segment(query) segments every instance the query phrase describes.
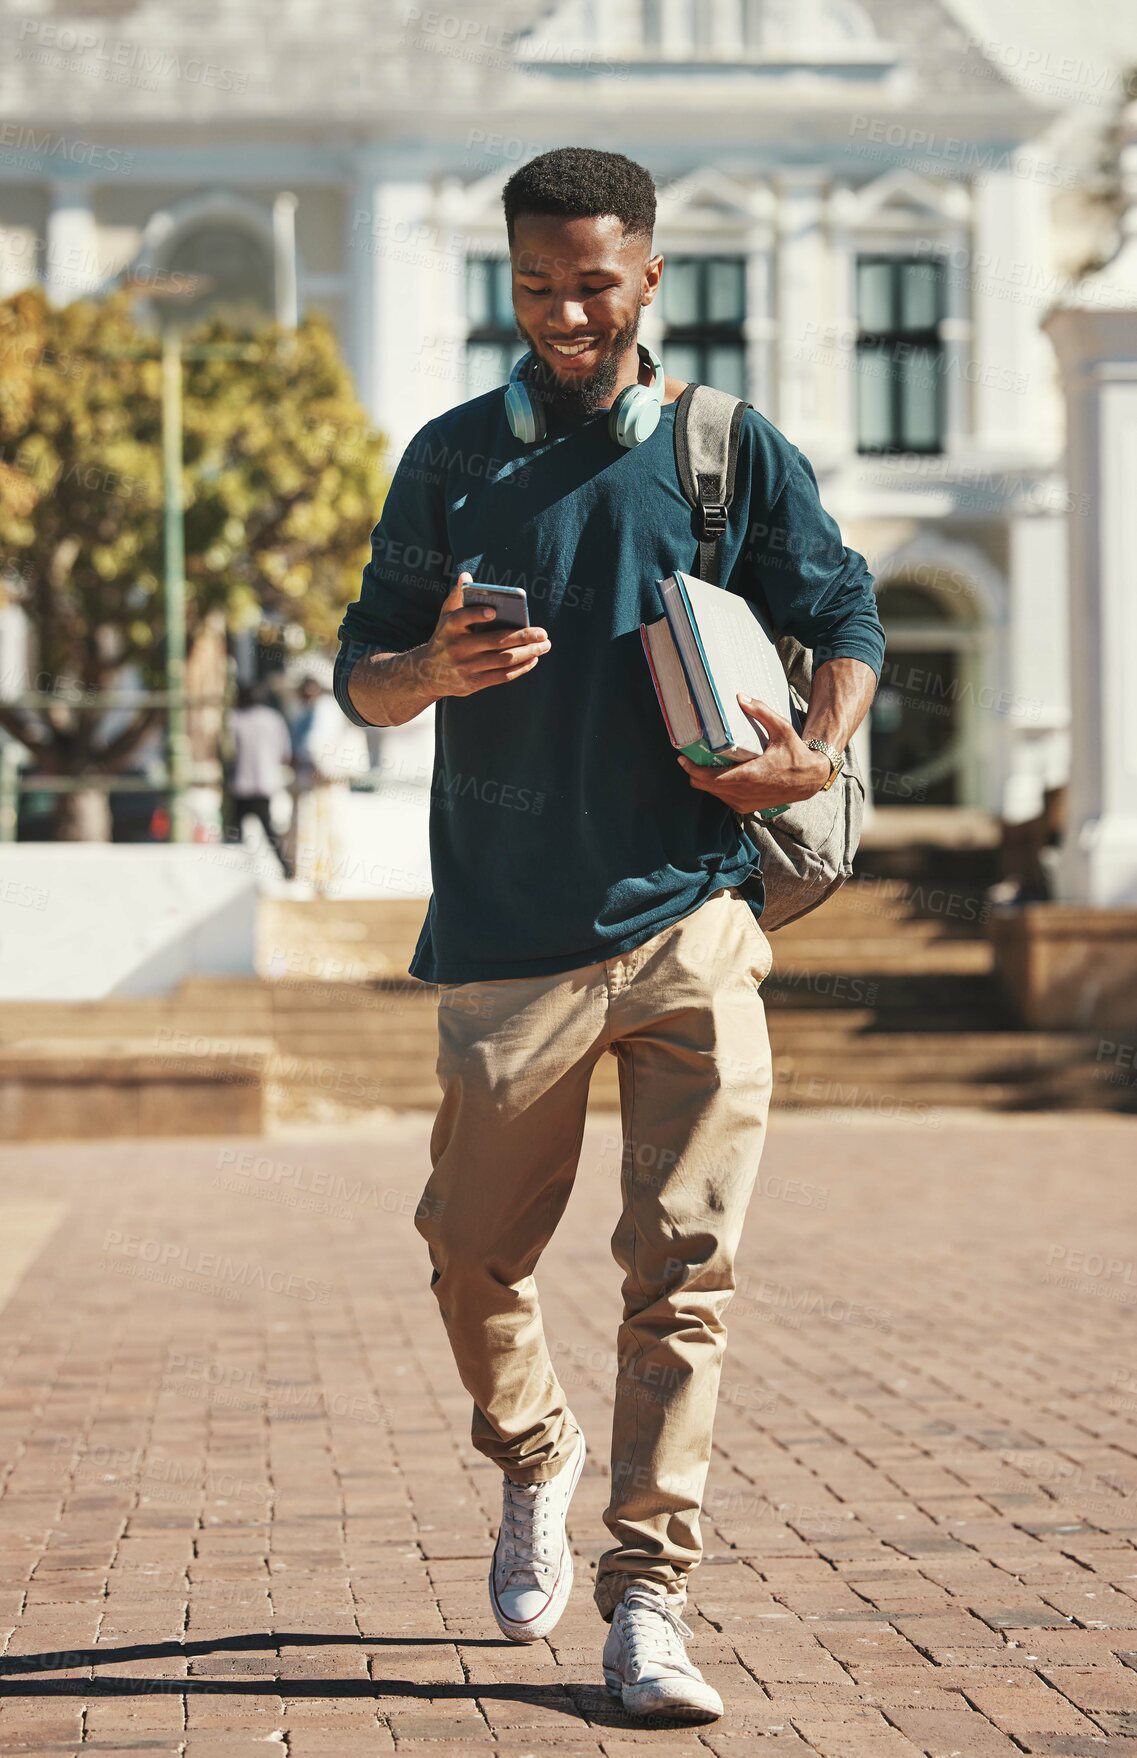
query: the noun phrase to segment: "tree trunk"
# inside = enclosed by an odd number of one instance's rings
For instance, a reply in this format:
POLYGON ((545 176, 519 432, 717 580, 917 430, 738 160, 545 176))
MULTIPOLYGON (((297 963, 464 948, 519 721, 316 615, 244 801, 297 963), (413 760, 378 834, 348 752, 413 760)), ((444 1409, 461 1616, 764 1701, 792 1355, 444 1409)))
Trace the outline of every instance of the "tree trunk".
POLYGON ((109 795, 97 789, 82 789, 71 793, 61 793, 58 797, 55 815, 55 834, 57 840, 68 842, 110 842, 112 831, 109 795))

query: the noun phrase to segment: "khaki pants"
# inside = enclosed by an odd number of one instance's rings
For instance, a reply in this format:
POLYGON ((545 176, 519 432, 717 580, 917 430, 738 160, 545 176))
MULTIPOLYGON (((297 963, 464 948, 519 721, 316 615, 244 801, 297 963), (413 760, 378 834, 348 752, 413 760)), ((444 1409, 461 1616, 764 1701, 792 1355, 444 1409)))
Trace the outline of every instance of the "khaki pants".
POLYGON ((576 1428, 544 1339, 533 1271, 566 1206, 581 1150, 590 1075, 609 1048, 618 1058, 624 1142, 620 1214, 610 1244, 624 1275, 611 1456, 611 1497, 603 1519, 616 1544, 600 1558, 594 1598, 608 1620, 630 1577, 650 1577, 680 1597, 701 1553, 699 1514, 709 1461, 735 1255, 764 1140, 773 1072, 760 985, 772 965, 771 947, 747 903, 736 892, 719 890, 692 913, 631 952, 557 975, 441 986, 438 1073, 444 1093, 431 1138, 432 1173, 415 1216, 433 1265, 432 1282, 462 1382, 473 1399, 472 1444, 516 1480, 535 1483, 555 1476, 572 1450, 576 1428))

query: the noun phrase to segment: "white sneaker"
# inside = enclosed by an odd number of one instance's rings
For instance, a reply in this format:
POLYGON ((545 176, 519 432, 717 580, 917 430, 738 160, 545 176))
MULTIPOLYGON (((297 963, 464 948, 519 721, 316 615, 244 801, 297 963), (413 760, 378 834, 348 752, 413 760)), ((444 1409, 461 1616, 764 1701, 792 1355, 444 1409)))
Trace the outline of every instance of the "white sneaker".
POLYGON ((512 1641, 523 1643, 538 1641, 552 1632, 567 1605, 575 1573, 566 1531, 567 1512, 584 1464, 586 1451, 583 1435, 579 1433, 576 1448, 560 1472, 550 1481, 523 1486, 504 1479, 502 1520, 489 1574, 490 1601, 499 1627, 512 1641))
POLYGON ((639 1581, 626 1590, 613 1615, 602 1658, 605 1684, 610 1695, 620 1700, 629 1715, 669 1717, 691 1722, 715 1719, 723 1715, 723 1700, 688 1657, 683 1642, 694 1634, 673 1608, 664 1590, 639 1581))

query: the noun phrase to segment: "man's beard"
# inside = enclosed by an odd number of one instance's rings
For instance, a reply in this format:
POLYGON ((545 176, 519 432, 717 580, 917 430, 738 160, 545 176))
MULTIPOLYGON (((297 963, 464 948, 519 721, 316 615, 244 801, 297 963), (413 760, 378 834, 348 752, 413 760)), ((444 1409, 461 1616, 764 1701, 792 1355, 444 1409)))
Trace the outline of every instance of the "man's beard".
POLYGON ((535 402, 544 406, 547 415, 558 416, 570 421, 587 418, 610 403, 619 372, 621 360, 638 335, 640 313, 638 308, 632 319, 613 339, 610 346, 591 375, 566 383, 557 379, 553 369, 538 352, 531 338, 518 323, 518 334, 530 349, 531 359, 525 373, 525 382, 535 402))

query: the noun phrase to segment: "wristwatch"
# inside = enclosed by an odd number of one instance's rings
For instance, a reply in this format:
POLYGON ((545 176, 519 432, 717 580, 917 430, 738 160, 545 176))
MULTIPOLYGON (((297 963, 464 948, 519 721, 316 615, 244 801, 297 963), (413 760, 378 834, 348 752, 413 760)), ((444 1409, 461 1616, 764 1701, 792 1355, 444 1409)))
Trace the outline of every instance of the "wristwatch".
POLYGON ((832 787, 844 764, 844 754, 838 751, 823 739, 813 738, 806 742, 809 749, 821 751, 828 758, 831 765, 830 775, 819 791, 826 791, 832 787))

